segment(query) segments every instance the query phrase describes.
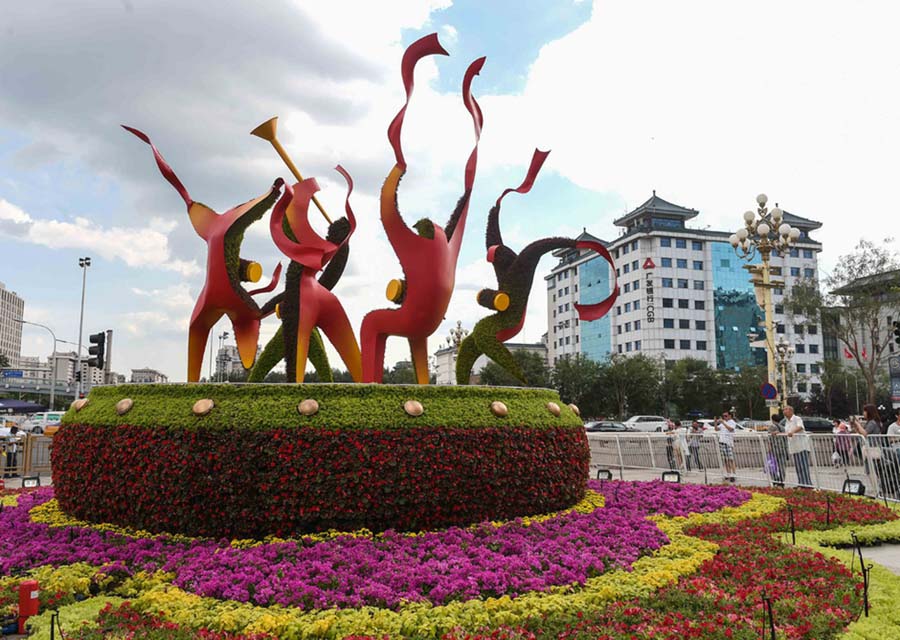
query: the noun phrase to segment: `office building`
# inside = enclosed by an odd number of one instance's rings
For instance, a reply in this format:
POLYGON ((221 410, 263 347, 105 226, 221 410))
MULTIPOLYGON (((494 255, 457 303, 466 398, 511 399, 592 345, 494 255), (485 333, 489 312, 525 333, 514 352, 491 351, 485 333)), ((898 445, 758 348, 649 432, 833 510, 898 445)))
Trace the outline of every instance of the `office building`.
MULTIPOLYGON (((456 371, 455 373, 457 349, 451 345, 435 351, 433 371, 435 375, 436 385, 447 385, 456 384, 456 371)), ((543 358, 547 359, 547 346, 543 342, 535 343, 508 343, 504 344, 510 352, 525 351, 537 353, 543 358)), ((485 355, 481 355, 476 360, 472 368, 469 384, 480 384, 480 371, 491 361, 485 355)))
POLYGON ((18 366, 18 362, 21 355, 22 329, 22 321, 24 317, 24 300, 14 292, 6 289, 4 284, 0 281, 0 354, 6 356, 11 366, 18 366))
POLYGON ((141 368, 139 369, 132 369, 131 383, 142 384, 165 383, 169 382, 167 376, 154 369, 148 368, 141 368))
MULTIPOLYGON (((764 338, 764 316, 744 262, 727 241, 732 232, 693 228, 688 225, 700 212, 664 200, 655 194, 631 212, 613 222, 623 230, 618 238, 607 243, 585 232, 578 238, 602 242, 614 258, 615 274, 605 260, 586 250, 562 249, 553 253, 560 261, 545 278, 547 284, 548 360, 551 365, 561 356, 580 353, 600 362, 611 354, 642 354, 668 362, 690 357, 706 361, 713 368, 736 370, 747 365, 766 364, 765 348, 753 348, 750 341, 764 338), (599 320, 580 323, 573 305, 599 302, 609 295, 615 275, 621 292, 610 314, 599 320)), ((784 308, 784 294, 796 281, 818 278, 818 255, 823 246, 810 236, 822 223, 785 212, 784 221, 801 230, 801 239, 786 254, 772 256, 773 279, 785 283, 774 291, 776 334, 795 346, 795 391, 804 395, 820 384, 819 374, 823 357, 822 336, 816 323, 791 317, 784 308)), ((740 215, 735 215, 735 228, 740 224, 740 215)))

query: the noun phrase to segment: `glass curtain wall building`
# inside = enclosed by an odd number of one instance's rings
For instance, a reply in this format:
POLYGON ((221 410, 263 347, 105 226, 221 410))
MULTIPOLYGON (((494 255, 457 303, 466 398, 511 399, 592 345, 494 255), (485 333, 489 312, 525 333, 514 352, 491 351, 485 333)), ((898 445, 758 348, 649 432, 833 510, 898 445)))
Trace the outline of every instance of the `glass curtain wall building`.
MULTIPOLYGON (((609 294, 613 276, 606 262, 587 251, 564 249, 553 253, 560 261, 545 278, 547 284, 548 356, 550 365, 566 355, 580 353, 600 362, 611 354, 643 354, 669 362, 689 357, 704 360, 712 367, 733 370, 766 362, 765 349, 751 346, 751 341, 764 339, 763 314, 750 280, 750 275, 728 242, 731 232, 689 228, 686 223, 700 212, 663 200, 654 193, 650 199, 615 222, 624 232, 615 241, 602 241, 585 231, 579 238, 600 241, 610 250, 614 260, 621 294, 610 314, 598 321, 579 323, 573 304, 597 302, 609 294)), ((823 356, 822 335, 815 324, 785 313, 784 294, 796 281, 818 278, 818 256, 822 245, 810 236, 822 223, 785 212, 785 221, 801 230, 801 238, 789 254, 772 256, 775 278, 784 280, 784 288, 774 289, 776 339, 782 336, 797 349, 792 365, 793 391, 802 395, 817 389, 823 356)))

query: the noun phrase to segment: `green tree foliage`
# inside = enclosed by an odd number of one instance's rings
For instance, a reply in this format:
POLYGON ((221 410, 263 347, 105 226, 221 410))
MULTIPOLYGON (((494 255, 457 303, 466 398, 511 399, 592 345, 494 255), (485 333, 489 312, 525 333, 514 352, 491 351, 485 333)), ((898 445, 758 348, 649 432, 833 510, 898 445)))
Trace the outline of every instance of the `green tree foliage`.
POLYGON ((581 354, 562 356, 556 363, 550 377, 551 386, 558 391, 563 402, 576 404, 584 417, 599 415, 603 410, 602 398, 598 394, 601 371, 601 365, 581 354))
MULTIPOLYGON (((519 350, 511 352, 528 382, 527 386, 538 387, 550 387, 550 374, 544 357, 537 353, 530 351, 519 350)), ((521 382, 503 368, 491 361, 480 371, 480 382, 485 385, 500 386, 523 386, 521 382)))
POLYGON ((8 358, 5 354, 1 353, 0 354, 0 368, 6 368, 10 367, 10 362, 8 358))
POLYGON ((785 299, 786 310, 801 322, 805 319, 820 324, 823 332, 838 337, 840 351, 846 350, 850 354, 866 382, 866 401, 873 404, 876 400, 879 373, 882 369, 892 337, 891 327, 886 321, 887 316, 900 317, 900 262, 895 256, 896 252, 888 240, 880 245, 862 239, 851 252, 842 256, 830 275, 823 279, 821 289, 817 281, 808 280, 795 284, 785 299))
POLYGON ((744 365, 737 372, 722 371, 718 372, 720 376, 720 386, 718 390, 722 399, 709 415, 711 416, 733 406, 738 416, 754 419, 765 419, 768 415, 764 400, 761 394, 761 386, 769 379, 766 366, 750 365, 744 365))
POLYGON ((614 414, 621 419, 625 419, 628 415, 641 412, 659 411, 662 406, 661 389, 662 371, 659 361, 640 354, 629 356, 614 354, 601 366, 599 378, 594 385, 595 395, 600 399, 602 410, 595 414, 614 414))

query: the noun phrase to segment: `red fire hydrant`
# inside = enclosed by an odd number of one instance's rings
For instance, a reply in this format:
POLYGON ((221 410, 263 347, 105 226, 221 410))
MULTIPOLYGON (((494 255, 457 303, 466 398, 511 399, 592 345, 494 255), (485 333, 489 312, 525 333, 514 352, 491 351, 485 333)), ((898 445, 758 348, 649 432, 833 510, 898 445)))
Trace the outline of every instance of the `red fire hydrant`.
POLYGON ((23 582, 19 586, 19 603, 18 634, 25 634, 25 623, 29 617, 38 614, 39 604, 39 583, 35 580, 28 580, 23 582))

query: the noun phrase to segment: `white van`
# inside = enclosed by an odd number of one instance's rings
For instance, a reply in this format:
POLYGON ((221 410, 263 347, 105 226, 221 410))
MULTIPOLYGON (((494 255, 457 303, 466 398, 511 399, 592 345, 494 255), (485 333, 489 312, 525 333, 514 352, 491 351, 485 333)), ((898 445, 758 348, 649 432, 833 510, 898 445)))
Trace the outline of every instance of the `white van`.
POLYGON ((50 411, 46 412, 40 412, 32 414, 28 419, 24 421, 20 427, 22 431, 38 435, 43 434, 48 425, 54 425, 59 423, 64 415, 66 411, 50 411))

